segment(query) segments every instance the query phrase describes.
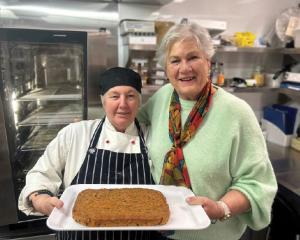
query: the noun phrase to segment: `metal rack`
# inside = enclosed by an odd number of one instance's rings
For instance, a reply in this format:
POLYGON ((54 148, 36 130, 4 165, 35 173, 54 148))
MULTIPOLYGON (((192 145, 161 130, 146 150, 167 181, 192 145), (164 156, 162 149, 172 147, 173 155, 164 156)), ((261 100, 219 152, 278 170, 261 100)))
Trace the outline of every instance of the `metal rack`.
POLYGON ((27 94, 17 99, 17 101, 24 101, 43 100, 81 100, 82 96, 81 89, 67 88, 61 88, 51 87, 53 88, 39 89, 41 88, 35 89, 27 94))
POLYGON ((36 126, 28 138, 28 140, 21 146, 21 150, 24 151, 43 151, 51 140, 57 135, 57 132, 62 128, 59 126, 52 126, 48 127, 42 126, 36 126))

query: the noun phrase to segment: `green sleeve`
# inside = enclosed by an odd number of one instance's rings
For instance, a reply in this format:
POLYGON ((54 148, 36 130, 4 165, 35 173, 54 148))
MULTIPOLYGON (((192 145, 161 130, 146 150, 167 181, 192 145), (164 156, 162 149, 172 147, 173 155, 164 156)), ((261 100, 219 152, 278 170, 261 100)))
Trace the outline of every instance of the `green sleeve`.
POLYGON ((254 114, 248 105, 244 104, 238 112, 242 113, 238 123, 237 122, 239 131, 237 131, 232 145, 232 156, 230 162, 230 169, 232 177, 232 185, 229 189, 235 189, 244 193, 249 200, 251 205, 251 210, 238 216, 242 222, 244 222, 251 228, 255 230, 266 227, 270 223, 271 217, 271 209, 277 189, 277 184, 274 172, 269 158, 265 141, 258 123, 254 114))

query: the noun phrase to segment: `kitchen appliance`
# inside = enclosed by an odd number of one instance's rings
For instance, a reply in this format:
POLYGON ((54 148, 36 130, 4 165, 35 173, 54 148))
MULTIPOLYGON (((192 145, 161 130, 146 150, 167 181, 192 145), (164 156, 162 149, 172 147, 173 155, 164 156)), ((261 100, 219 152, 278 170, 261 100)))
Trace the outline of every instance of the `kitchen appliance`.
POLYGON ((68 124, 87 118, 87 33, 82 31, 63 31, 30 29, 2 28, 0 32, 0 64, 1 68, 0 83, 0 190, 0 210, 1 214, 0 226, 36 220, 34 216, 29 217, 17 210, 17 200, 21 190, 24 186, 26 173, 31 169, 43 152, 48 143, 55 137, 59 130, 68 124))

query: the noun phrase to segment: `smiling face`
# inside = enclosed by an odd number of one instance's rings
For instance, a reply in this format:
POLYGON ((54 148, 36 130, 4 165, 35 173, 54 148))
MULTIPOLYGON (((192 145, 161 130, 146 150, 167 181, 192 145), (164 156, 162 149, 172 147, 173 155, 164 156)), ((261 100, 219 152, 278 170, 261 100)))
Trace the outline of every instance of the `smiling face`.
POLYGON ((184 40, 178 41, 171 46, 166 59, 166 73, 171 83, 175 89, 178 94, 180 98, 187 100, 196 100, 208 80, 209 70, 210 66, 210 62, 207 58, 204 53, 200 48, 198 44, 195 39, 188 39, 184 40))
POLYGON ((115 127, 117 131, 124 132, 129 125, 133 122, 136 116, 140 103, 140 98, 139 94, 133 87, 125 86, 117 86, 110 89, 104 94, 103 99, 103 107, 105 111, 107 117, 111 124, 115 127))

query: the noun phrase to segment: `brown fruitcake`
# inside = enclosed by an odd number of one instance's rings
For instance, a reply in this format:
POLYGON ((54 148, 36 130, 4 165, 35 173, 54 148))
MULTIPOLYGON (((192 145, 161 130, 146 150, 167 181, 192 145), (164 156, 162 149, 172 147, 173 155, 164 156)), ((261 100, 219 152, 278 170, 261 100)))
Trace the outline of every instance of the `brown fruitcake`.
POLYGON ((166 199, 160 191, 144 188, 119 188, 117 189, 87 189, 80 192, 77 197, 72 212, 73 219, 80 224, 92 227, 100 227, 107 226, 105 227, 118 226, 146 226, 163 225, 167 223, 170 213, 166 199))

